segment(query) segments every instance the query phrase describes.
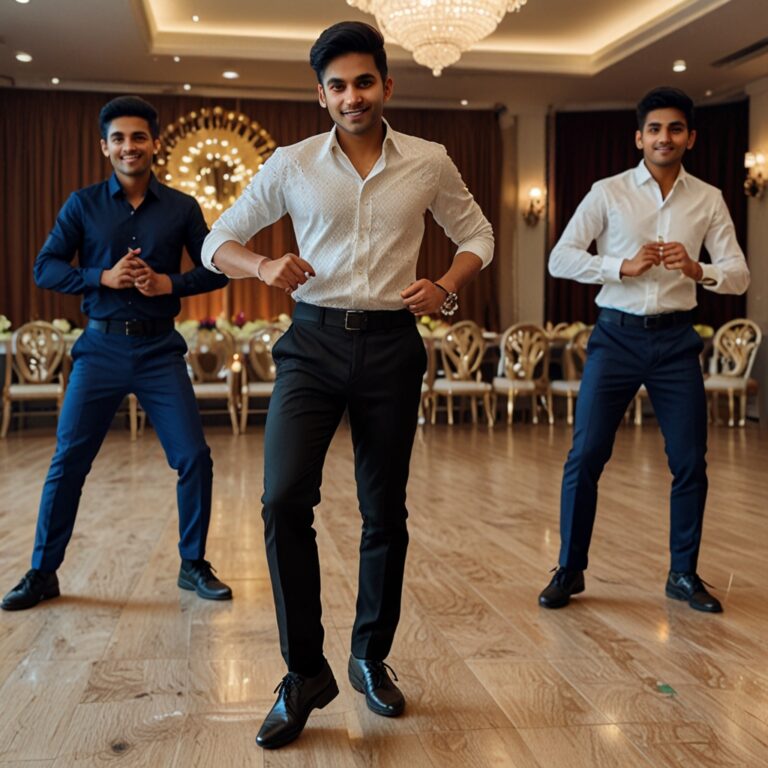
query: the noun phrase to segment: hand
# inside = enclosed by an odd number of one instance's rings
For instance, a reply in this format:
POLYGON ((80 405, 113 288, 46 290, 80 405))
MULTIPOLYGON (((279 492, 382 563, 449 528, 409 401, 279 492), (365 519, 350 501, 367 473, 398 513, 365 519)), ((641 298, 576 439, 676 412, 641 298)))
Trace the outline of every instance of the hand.
POLYGON ((110 269, 102 271, 100 280, 101 284, 116 290, 130 288, 134 286, 135 272, 141 262, 137 257, 141 249, 129 249, 127 253, 110 269))
POLYGON ((136 288, 142 295, 150 297, 171 294, 173 289, 172 281, 168 275, 156 272, 144 261, 138 258, 136 260, 138 265, 134 272, 134 283, 136 288))
POLYGON ((438 311, 446 298, 446 293, 429 280, 425 279, 419 279, 403 290, 400 295, 407 309, 416 316, 432 314, 438 311))
POLYGON ((259 264, 260 269, 258 271, 262 279, 267 285, 283 289, 288 294, 292 293, 298 286, 303 284, 311 277, 315 276, 315 271, 309 263, 292 253, 288 253, 276 260, 266 259, 259 264))
POLYGON ((663 243, 663 263, 665 268, 669 270, 679 269, 686 276, 695 281, 700 281, 703 275, 703 270, 700 264, 689 257, 684 245, 678 242, 663 243))
POLYGON ((661 263, 665 246, 670 245, 656 242, 643 245, 635 256, 631 259, 626 259, 622 262, 619 275, 629 277, 635 277, 643 274, 653 267, 661 263))

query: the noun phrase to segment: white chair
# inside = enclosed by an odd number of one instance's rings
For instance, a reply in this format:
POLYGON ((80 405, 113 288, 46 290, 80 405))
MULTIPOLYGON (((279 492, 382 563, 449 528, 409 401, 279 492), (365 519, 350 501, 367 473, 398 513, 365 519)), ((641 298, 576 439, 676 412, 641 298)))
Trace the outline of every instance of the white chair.
POLYGON ((563 356, 563 367, 564 379, 550 381, 550 391, 553 396, 565 397, 567 405, 567 425, 573 425, 574 401, 578 396, 582 374, 587 356, 587 344, 593 328, 583 328, 565 345, 563 356))
POLYGON ((33 321, 20 326, 6 344, 6 367, 3 391, 3 417, 0 437, 5 438, 9 429, 13 403, 23 401, 54 401, 57 418, 63 401, 66 382, 66 345, 62 333, 51 324, 43 321, 33 321))
POLYGON ((546 404, 549 425, 553 423, 552 395, 549 386, 548 372, 549 362, 549 342, 546 332, 539 325, 520 323, 509 328, 503 333, 500 343, 500 356, 498 374, 493 381, 493 388, 496 393, 507 397, 507 424, 512 425, 515 399, 518 395, 527 394, 531 396, 532 422, 538 425, 538 407, 537 398, 541 396, 546 404))
POLYGON ((480 367, 482 363, 486 347, 481 328, 473 321, 463 321, 452 325, 441 341, 440 347, 444 378, 436 378, 432 386, 431 421, 435 424, 438 399, 444 396, 446 400, 449 426, 454 424, 453 409, 454 397, 469 397, 473 423, 477 423, 477 400, 482 399, 489 427, 494 425, 494 408, 492 402, 492 388, 490 384, 482 381, 480 367))
POLYGON ((197 399, 202 401, 217 400, 226 400, 233 433, 237 435, 239 431, 237 413, 237 394, 236 373, 232 368, 238 368, 240 361, 235 359, 235 343, 231 333, 222 329, 199 329, 192 334, 188 340, 188 362, 191 373, 193 389, 197 399))
POLYGON ((746 421, 746 408, 748 389, 756 388, 756 382, 750 378, 752 369, 762 337, 760 327, 753 321, 746 319, 736 319, 726 323, 718 329, 713 340, 713 353, 710 363, 710 371, 704 382, 705 390, 710 396, 713 420, 717 421, 718 403, 718 394, 723 393, 728 395, 729 428, 735 426, 735 397, 738 393, 740 404, 738 426, 743 427, 746 421))
POLYGON ((269 399, 273 391, 276 374, 276 368, 272 355, 272 349, 284 332, 283 328, 276 326, 265 326, 257 331, 250 337, 248 352, 245 363, 242 367, 240 397, 240 432, 245 434, 247 427, 248 414, 260 410, 249 408, 250 398, 269 399))

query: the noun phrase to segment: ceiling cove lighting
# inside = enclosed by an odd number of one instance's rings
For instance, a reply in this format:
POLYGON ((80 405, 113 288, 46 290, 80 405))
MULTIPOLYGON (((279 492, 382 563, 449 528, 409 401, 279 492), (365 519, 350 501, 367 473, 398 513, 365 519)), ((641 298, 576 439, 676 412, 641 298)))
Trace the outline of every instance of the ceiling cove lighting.
POLYGON ((347 0, 348 4, 374 15, 378 25, 384 35, 411 52, 415 61, 431 69, 435 76, 439 76, 444 68, 457 62, 463 52, 470 50, 472 46, 492 33, 507 12, 518 12, 528 0, 347 0))

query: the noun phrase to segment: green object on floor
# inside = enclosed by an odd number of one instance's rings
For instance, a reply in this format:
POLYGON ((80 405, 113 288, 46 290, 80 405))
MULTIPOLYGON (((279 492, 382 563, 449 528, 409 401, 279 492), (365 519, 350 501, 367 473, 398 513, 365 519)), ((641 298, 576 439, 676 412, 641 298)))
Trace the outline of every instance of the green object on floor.
POLYGON ((669 685, 665 683, 657 683, 657 691, 664 694, 672 695, 672 696, 676 695, 676 690, 669 685))

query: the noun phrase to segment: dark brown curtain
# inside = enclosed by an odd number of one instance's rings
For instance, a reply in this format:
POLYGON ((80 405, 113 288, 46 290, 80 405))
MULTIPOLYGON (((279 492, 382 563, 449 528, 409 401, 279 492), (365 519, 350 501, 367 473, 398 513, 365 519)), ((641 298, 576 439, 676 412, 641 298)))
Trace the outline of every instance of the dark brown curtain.
MULTIPOLYGON (((68 317, 81 324, 80 298, 37 289, 32 278, 32 263, 54 222, 58 210, 72 191, 105 178, 112 170, 100 153, 97 112, 113 94, 0 89, 0 209, 3 215, 0 242, 4 263, 0 310, 17 326, 30 318, 68 317)), ((499 169, 501 165, 501 140, 496 116, 492 111, 388 109, 385 114, 394 129, 444 144, 491 224, 497 229, 499 210, 499 169)), ((287 145, 331 128, 328 116, 316 103, 153 95, 146 96, 159 110, 161 129, 193 110, 217 105, 241 111, 261 124, 280 145, 287 145)), ((254 280, 233 281, 222 291, 184 299, 181 318, 201 318, 242 311, 248 318, 269 317, 291 310, 293 302, 281 292, 273 291, 254 280)), ((462 295, 460 317, 474 319, 489 328, 499 327, 494 263, 462 295)), ((429 217, 417 275, 434 278, 444 272, 453 257, 455 247, 429 217)), ((288 217, 253 238, 252 248, 273 257, 298 249, 288 217)))
MULTIPOLYGON (((641 156, 634 143, 636 125, 634 112, 628 110, 579 113, 557 113, 551 124, 554 157, 550 167, 550 196, 554 203, 548 235, 548 252, 552 249, 582 199, 595 181, 621 172, 637 164, 641 156)), ((694 148, 685 155, 684 164, 687 171, 722 190, 734 223, 739 243, 746 254, 747 202, 743 190, 743 158, 748 146, 749 101, 744 100, 728 104, 696 108, 697 138, 694 148)), ((583 285, 570 280, 554 279, 547 274, 545 317, 552 322, 594 321, 598 313, 594 300, 600 286, 583 285)), ((697 321, 716 327, 735 317, 745 315, 746 297, 720 295, 698 288, 697 321)), ((702 258, 708 260, 706 252, 702 258)))

